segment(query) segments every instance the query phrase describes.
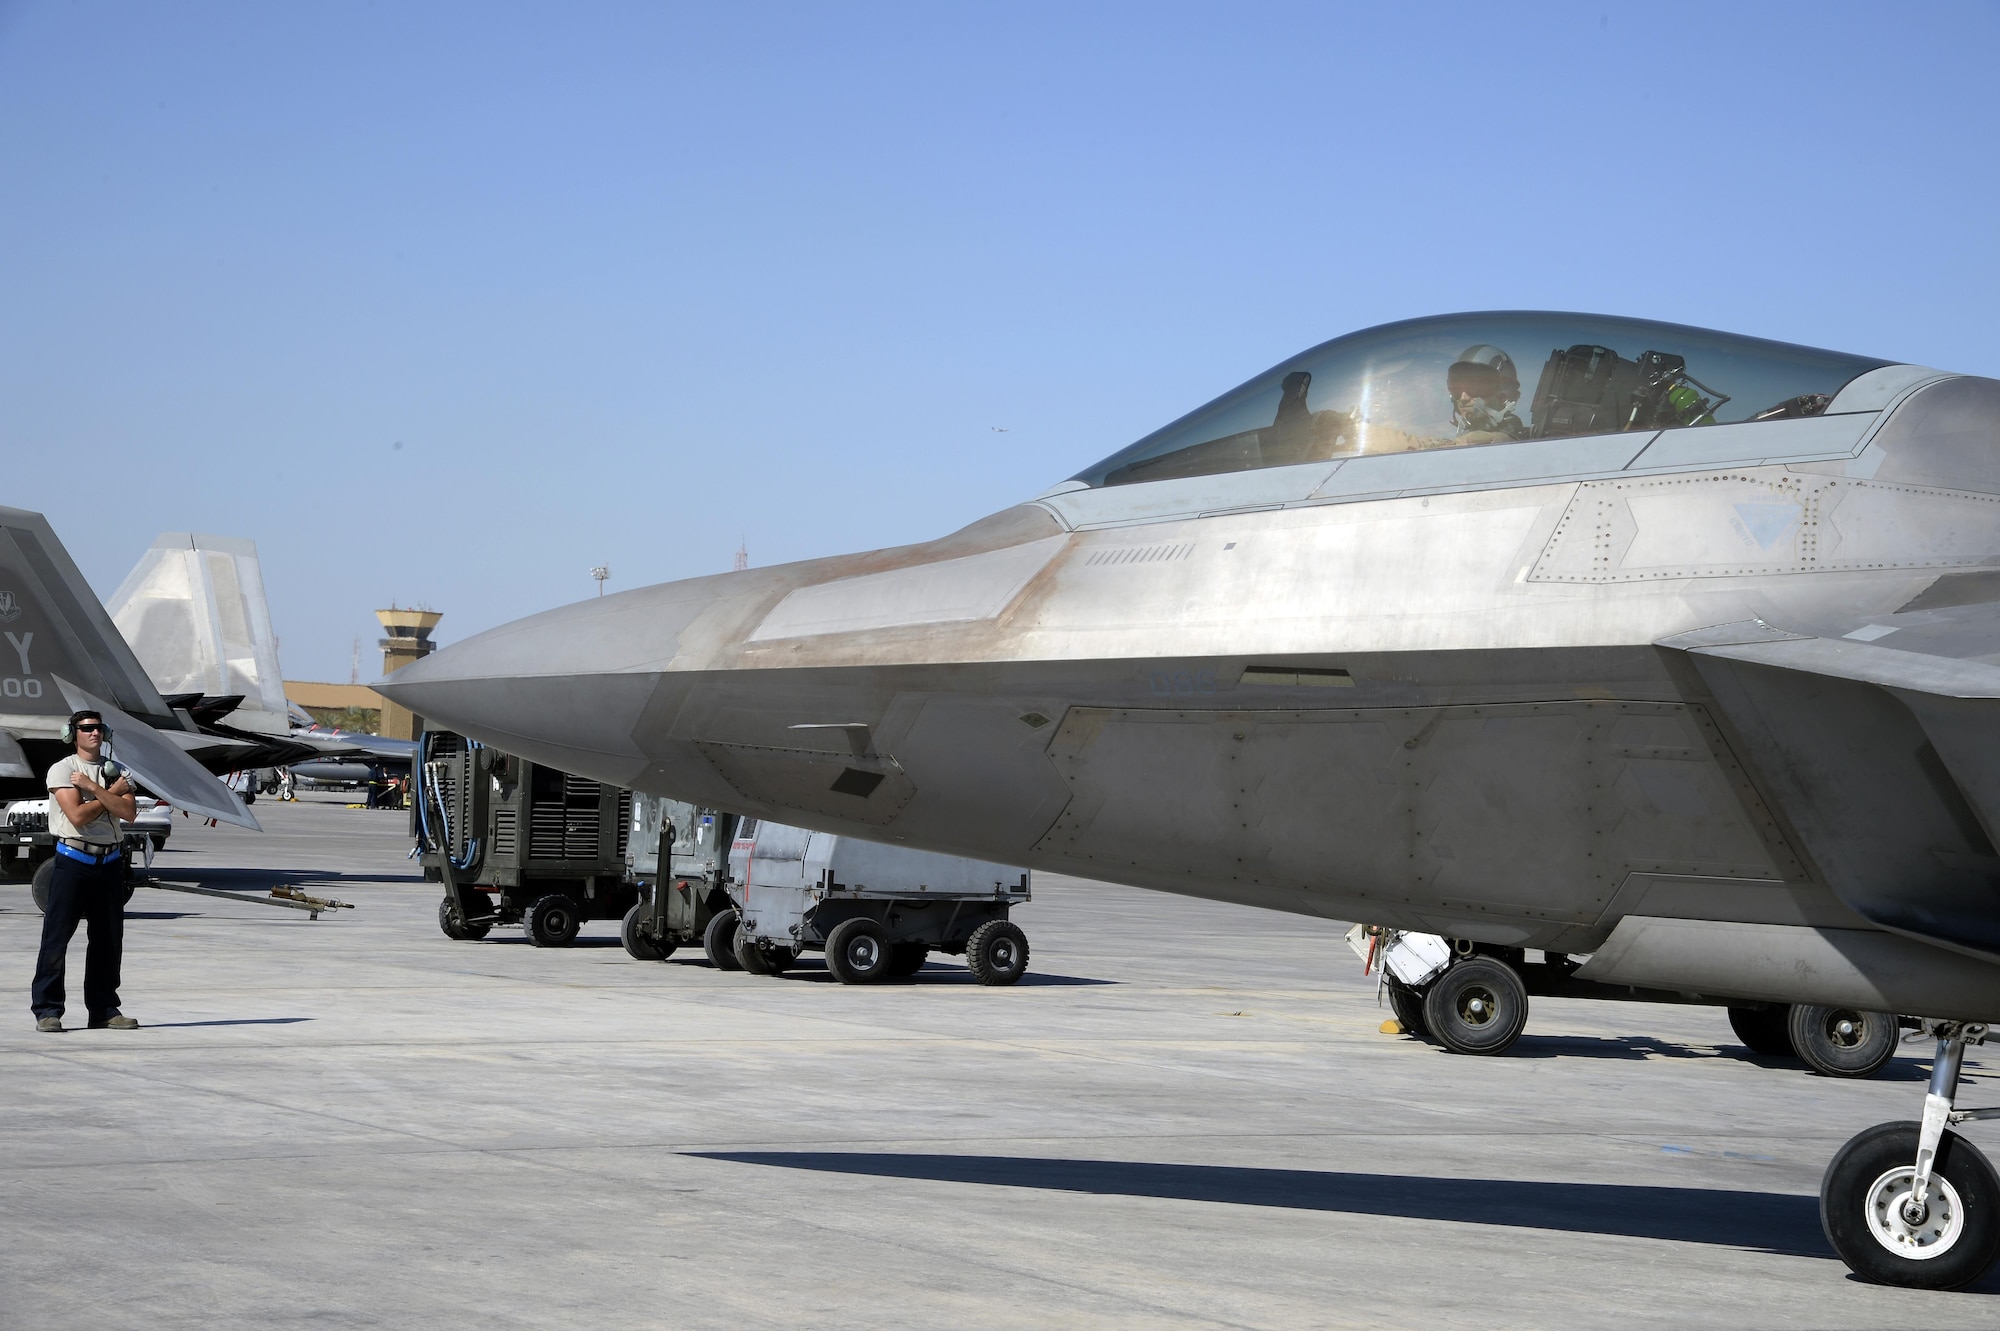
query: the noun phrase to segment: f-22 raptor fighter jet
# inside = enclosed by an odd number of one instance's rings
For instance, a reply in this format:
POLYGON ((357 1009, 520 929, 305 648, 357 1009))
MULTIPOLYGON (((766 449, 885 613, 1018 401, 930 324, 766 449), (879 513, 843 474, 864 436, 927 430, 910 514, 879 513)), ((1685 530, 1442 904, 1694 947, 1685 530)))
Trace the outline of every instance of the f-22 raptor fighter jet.
POLYGON ((1446 936, 1455 943, 1455 1018, 1473 1028, 1525 1002, 1519 971, 1530 948, 1587 980, 1758 1002, 1832 1004, 1919 1016, 1939 1043, 1922 1120, 1870 1128, 1841 1149, 1822 1185, 1826 1231, 1853 1269, 1887 1283, 1950 1288, 1978 1279, 2000 1252, 2000 1179, 1954 1125, 1959 1064, 2000 1006, 2000 381, 1679 326, 1583 315, 1493 312, 1413 320, 1343 336, 1302 353, 1028 501, 930 543, 658 585, 555 610, 489 631, 400 671, 382 690, 427 717, 541 763, 684 800, 833 831, 1153 888, 1446 936))

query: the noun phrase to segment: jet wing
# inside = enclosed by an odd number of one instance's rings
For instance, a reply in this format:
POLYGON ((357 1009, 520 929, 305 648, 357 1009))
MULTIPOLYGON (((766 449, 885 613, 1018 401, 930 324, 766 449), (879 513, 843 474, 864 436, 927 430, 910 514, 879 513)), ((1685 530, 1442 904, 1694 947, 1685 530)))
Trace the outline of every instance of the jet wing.
POLYGON ((2000 959, 2000 670, 1989 658, 2000 655, 2000 602, 1942 606, 1921 596, 1896 614, 1822 633, 1794 633, 1754 620, 1666 638, 1659 646, 1684 656, 1714 699, 1725 733, 1795 842, 1849 908, 1885 928, 1989 960, 2000 959))
POLYGON ((259 831, 262 827, 237 795, 200 766, 164 733, 58 676, 55 681, 71 710, 95 709, 113 729, 113 751, 118 762, 129 768, 143 785, 178 808, 259 831))

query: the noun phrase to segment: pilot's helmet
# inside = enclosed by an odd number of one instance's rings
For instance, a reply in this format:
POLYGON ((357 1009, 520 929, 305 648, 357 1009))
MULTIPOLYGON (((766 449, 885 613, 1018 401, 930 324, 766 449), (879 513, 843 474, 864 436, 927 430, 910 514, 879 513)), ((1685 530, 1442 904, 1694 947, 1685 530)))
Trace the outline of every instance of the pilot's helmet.
POLYGON ((1465 349, 1448 369, 1447 390, 1455 404, 1462 397, 1480 399, 1490 407, 1500 408, 1518 401, 1520 394, 1519 378, 1513 360, 1498 347, 1488 344, 1477 344, 1465 349))

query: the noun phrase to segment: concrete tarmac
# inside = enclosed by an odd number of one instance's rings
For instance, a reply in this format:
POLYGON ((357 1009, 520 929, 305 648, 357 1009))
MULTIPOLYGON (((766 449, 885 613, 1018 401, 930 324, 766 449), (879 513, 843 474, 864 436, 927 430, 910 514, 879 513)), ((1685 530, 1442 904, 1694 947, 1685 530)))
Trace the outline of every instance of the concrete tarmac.
MULTIPOLYGON (((296 805, 257 804, 265 835, 178 823, 160 872, 256 892, 282 880, 359 905, 332 918, 147 889, 127 922, 124 1006, 146 1029, 36 1034, 26 1001, 40 921, 25 886, 0 885, 0 952, 17 1004, 0 1032, 0 1327, 971 1327, 1990 1327, 2000 1323, 2000 1276, 1950 1296, 1870 1287, 1850 1277, 1820 1234, 1816 1188, 1830 1154, 1863 1126, 1919 1114, 1929 1049, 1913 1046, 1876 1081, 1834 1081, 1743 1052, 1719 1010, 1545 1000, 1511 1057, 1464 1059, 1376 1030, 1386 1016, 1334 924, 1044 875, 1018 917, 1033 946, 1030 978, 1010 990, 977 987, 954 958, 934 962, 915 981, 854 989, 832 983, 815 957, 780 979, 718 973, 685 952, 662 964, 631 961, 600 922, 570 950, 536 950, 511 928, 480 944, 448 942, 435 926, 436 891, 411 870, 404 818, 313 798, 296 805)), ((1968 1104, 1991 1103, 2000 1057, 1977 1050, 1968 1104)), ((1972 1138, 2000 1158, 2000 1130, 1973 1124, 1972 1138)), ((69 985, 81 995, 81 933, 69 985)))

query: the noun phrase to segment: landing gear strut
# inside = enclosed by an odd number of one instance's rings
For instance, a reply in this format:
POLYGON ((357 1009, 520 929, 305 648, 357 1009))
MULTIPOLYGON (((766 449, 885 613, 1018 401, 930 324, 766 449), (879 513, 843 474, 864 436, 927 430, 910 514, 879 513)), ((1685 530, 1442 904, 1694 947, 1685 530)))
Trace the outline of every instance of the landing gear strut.
POLYGON ((1980 1279, 2000 1255, 2000 1178, 1979 1150, 1948 1127, 1967 1120, 2000 1118, 2000 1109, 1954 1110, 1954 1101, 1966 1046, 1985 1041, 1986 1025, 1926 1020, 1924 1030, 1938 1041, 1922 1122, 1885 1123, 1866 1130, 1846 1143, 1830 1164, 1821 1184, 1821 1214, 1824 1231, 1845 1263, 1860 1276, 1880 1283, 1917 1288, 1955 1289, 1980 1279))

